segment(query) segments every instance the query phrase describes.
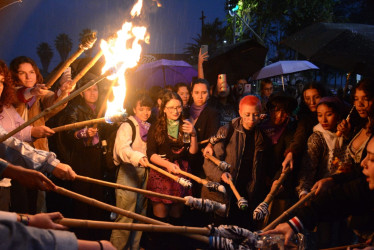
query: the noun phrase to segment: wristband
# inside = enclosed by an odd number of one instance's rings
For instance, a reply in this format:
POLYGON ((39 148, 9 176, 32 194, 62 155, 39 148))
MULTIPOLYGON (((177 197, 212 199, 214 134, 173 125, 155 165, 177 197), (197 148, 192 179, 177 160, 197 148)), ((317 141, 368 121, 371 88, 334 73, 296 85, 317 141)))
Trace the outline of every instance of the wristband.
POLYGON ((21 214, 19 215, 20 217, 20 222, 26 226, 28 226, 30 221, 30 220, 29 216, 21 214))
POLYGON ((96 242, 98 242, 100 246, 100 250, 101 250, 105 249, 103 247, 103 245, 100 240, 98 241, 96 242))

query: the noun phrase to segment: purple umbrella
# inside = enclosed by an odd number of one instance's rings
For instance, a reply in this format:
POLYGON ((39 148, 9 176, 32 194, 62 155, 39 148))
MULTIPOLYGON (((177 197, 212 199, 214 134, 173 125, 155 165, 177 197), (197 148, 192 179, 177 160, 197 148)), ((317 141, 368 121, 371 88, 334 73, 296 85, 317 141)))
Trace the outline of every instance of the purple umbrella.
POLYGON ((188 84, 192 81, 192 77, 197 76, 197 70, 187 63, 183 61, 178 61, 162 59, 154 62, 144 64, 138 67, 134 74, 133 81, 136 86, 139 87, 149 88, 156 85, 160 86, 165 87, 165 85, 170 85, 174 86, 177 82, 184 82, 188 84))

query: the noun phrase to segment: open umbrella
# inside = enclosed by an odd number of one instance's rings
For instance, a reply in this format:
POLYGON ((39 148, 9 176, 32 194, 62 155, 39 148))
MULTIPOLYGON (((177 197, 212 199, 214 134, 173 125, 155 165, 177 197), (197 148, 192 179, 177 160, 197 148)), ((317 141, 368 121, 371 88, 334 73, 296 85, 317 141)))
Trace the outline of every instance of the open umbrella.
POLYGON ((23 1, 21 0, 1 0, 0 3, 0 10, 1 10, 6 7, 10 5, 18 2, 19 3, 23 1))
POLYGON ((279 61, 275 63, 268 65, 264 67, 253 75, 253 79, 256 80, 267 78, 275 76, 281 76, 282 80, 283 89, 284 91, 284 82, 283 75, 302 71, 315 69, 319 69, 317 66, 312 63, 308 61, 300 61, 294 60, 296 61, 279 61))
POLYGON ((323 63, 347 71, 370 76, 374 76, 374 26, 362 24, 344 23, 318 23, 310 26, 292 35, 284 40, 283 43, 307 57, 310 61, 323 63))
POLYGON ((197 76, 197 70, 187 63, 183 61, 178 61, 162 59, 160 60, 140 65, 135 72, 132 78, 137 87, 141 87, 148 88, 152 86, 161 86, 170 85, 174 86, 177 82, 184 82, 188 84, 192 81, 192 77, 197 76))

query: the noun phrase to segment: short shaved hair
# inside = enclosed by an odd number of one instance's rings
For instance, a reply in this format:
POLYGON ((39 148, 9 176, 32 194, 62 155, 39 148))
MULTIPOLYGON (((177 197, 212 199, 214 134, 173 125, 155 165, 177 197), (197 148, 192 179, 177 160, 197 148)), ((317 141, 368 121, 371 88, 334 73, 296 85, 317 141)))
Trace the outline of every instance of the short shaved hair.
POLYGON ((239 105, 239 109, 241 109, 243 105, 256 106, 258 106, 261 111, 261 103, 260 99, 256 96, 252 95, 248 95, 248 96, 243 97, 240 102, 239 105))

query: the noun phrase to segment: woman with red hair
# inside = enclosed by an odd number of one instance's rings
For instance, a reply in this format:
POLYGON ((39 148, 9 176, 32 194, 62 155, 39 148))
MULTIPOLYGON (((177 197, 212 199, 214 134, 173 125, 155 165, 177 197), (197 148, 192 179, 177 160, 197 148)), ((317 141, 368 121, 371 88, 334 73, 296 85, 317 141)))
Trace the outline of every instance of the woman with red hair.
MULTIPOLYGON (((206 198, 218 201, 223 203, 227 203, 226 221, 223 222, 246 228, 252 230, 259 229, 260 225, 256 225, 251 216, 256 205, 264 199, 269 188, 266 184, 266 180, 271 180, 273 176, 268 176, 268 165, 265 161, 266 155, 266 150, 269 149, 266 136, 262 132, 258 126, 260 120, 261 102, 258 97, 250 95, 244 97, 239 104, 239 111, 240 117, 234 119, 228 124, 222 127, 218 130, 216 138, 223 137, 223 140, 210 140, 210 142, 204 151, 204 155, 208 153, 231 165, 229 172, 225 172, 218 168, 210 160, 205 160, 203 167, 208 180, 218 182, 229 183, 228 180, 231 179, 240 194, 248 201, 249 207, 249 211, 244 211, 238 208, 236 204, 236 198, 230 193, 226 195, 209 191, 207 188, 203 187, 202 192, 202 198, 206 198)), ((223 218, 215 222, 221 223, 223 218)))

